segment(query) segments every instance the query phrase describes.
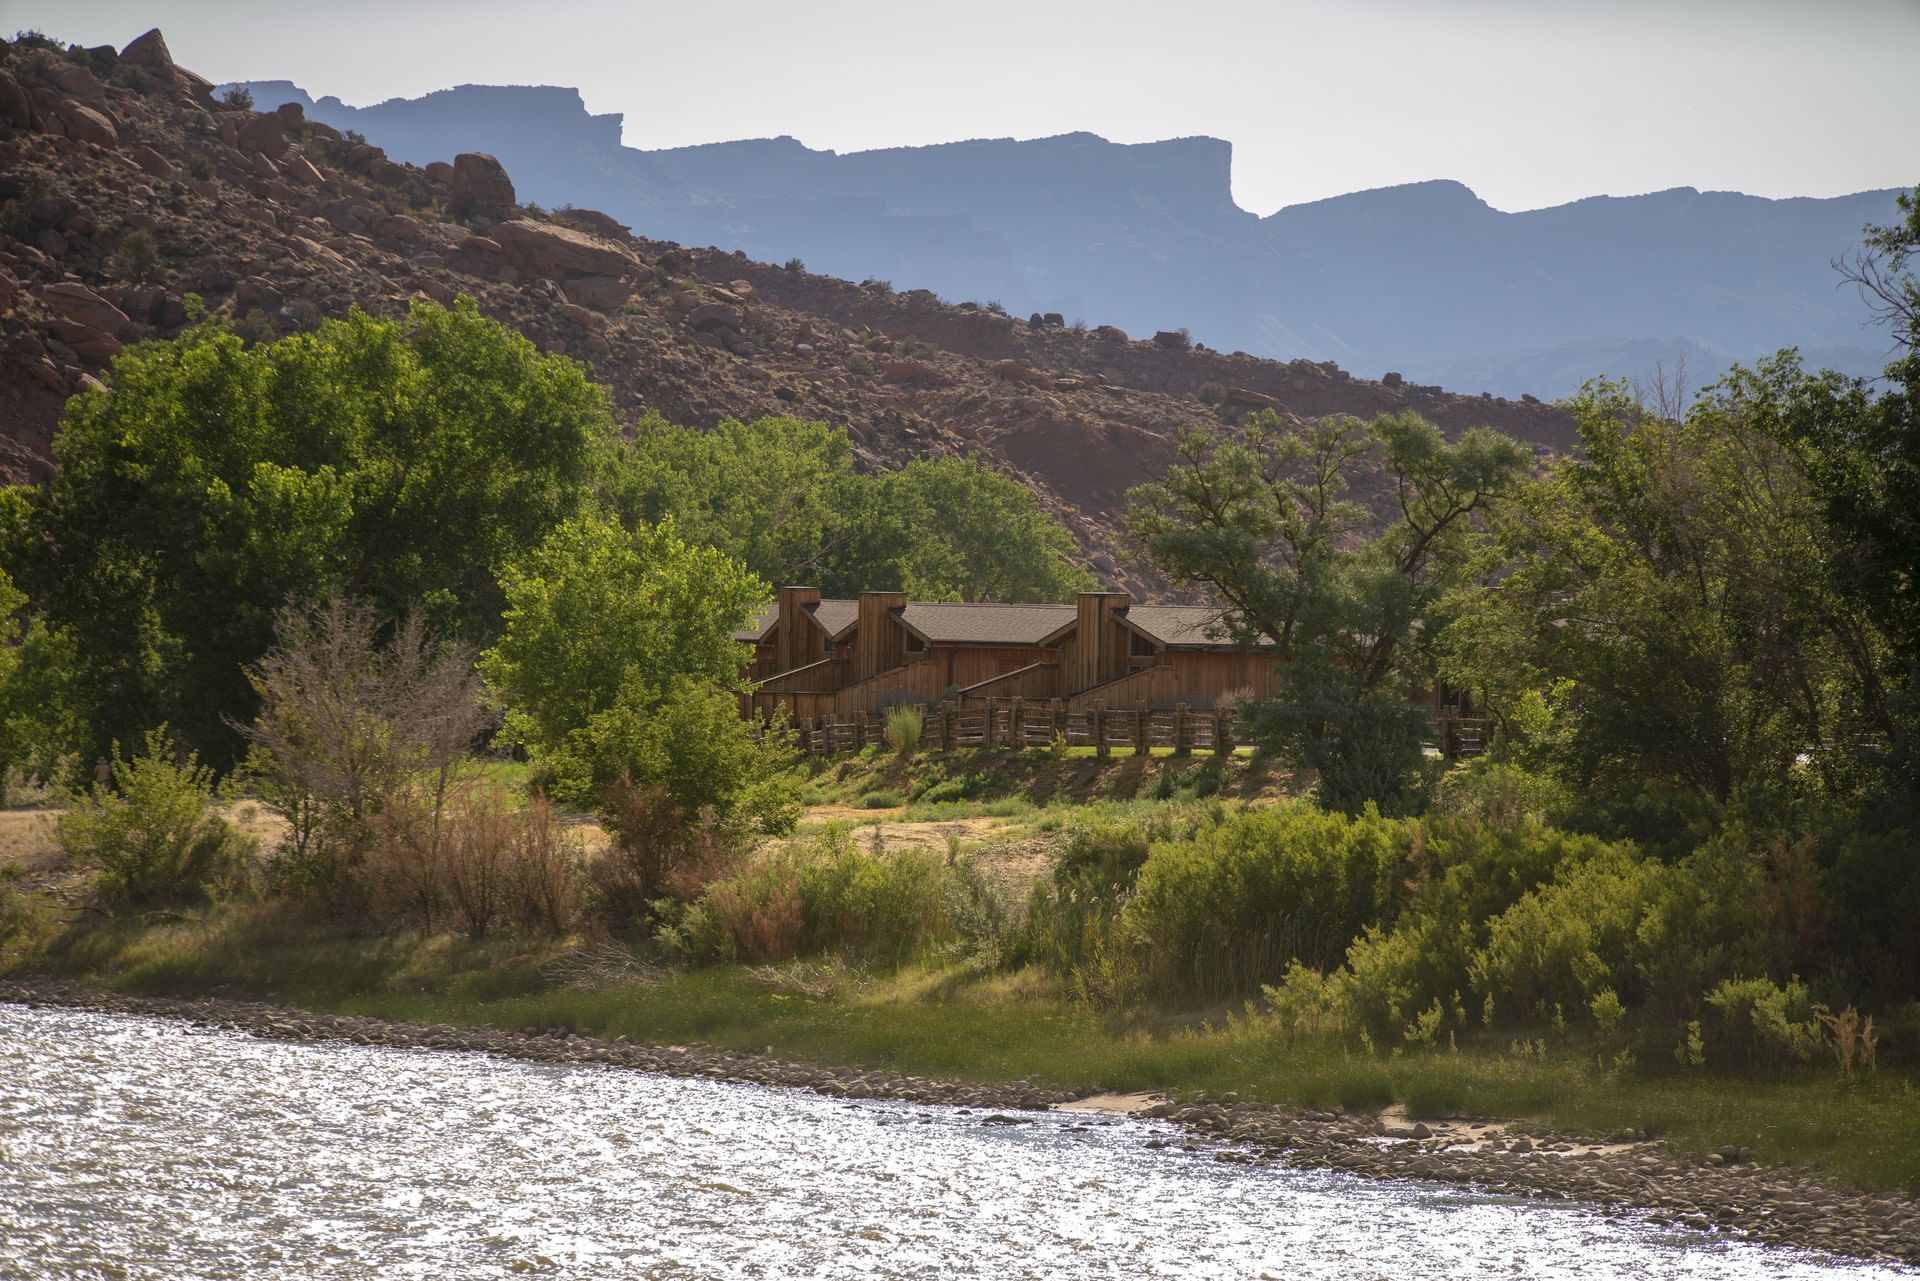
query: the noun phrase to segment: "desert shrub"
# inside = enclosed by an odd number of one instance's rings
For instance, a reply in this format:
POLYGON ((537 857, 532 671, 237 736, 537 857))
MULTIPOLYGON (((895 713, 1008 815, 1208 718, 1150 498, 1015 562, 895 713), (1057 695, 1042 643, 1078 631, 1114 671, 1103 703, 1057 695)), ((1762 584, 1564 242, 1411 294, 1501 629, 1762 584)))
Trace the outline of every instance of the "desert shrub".
POLYGON ((589 906, 609 926, 621 929, 659 918, 664 897, 689 902, 699 898, 709 883, 730 873, 738 862, 739 849, 731 831, 709 812, 689 817, 675 803, 666 786, 639 787, 624 774, 604 793, 603 816, 613 838, 610 848, 587 866, 589 906))
POLYGON ((743 959, 774 962, 802 955, 836 954, 848 959, 900 963, 956 938, 949 908, 956 897, 966 898, 965 886, 956 885, 954 871, 928 851, 876 849, 870 854, 859 851, 846 829, 835 827, 814 838, 796 841, 764 854, 738 873, 709 885, 703 901, 743 959))
POLYGON ((1565 808, 1568 793, 1556 778, 1483 756, 1448 770, 1436 784, 1431 810, 1438 814, 1467 819, 1495 826, 1512 826, 1525 823, 1543 824, 1552 822, 1565 808))
POLYGON ((1726 979, 1705 995, 1705 1002, 1716 1014, 1705 1037, 1710 1061, 1724 1066, 1777 1068, 1809 1061, 1823 1044, 1821 1021, 1806 986, 1795 976, 1783 988, 1766 978, 1726 979))
POLYGON ((215 169, 212 159, 202 152, 197 152, 188 158, 188 169, 191 176, 199 181, 206 181, 213 178, 215 169))
POLYGON ((1149 950, 1152 981, 1165 991, 1216 994, 1248 992, 1282 977, 1295 960, 1323 970, 1337 966, 1355 936, 1389 916, 1396 903, 1409 840, 1408 827, 1370 814, 1354 820, 1323 813, 1299 804, 1242 813, 1202 827, 1188 840, 1155 845, 1142 867, 1125 915, 1128 928, 1149 950))
POLYGON ((138 94, 147 95, 153 90, 154 84, 152 77, 142 68, 130 63, 120 63, 114 67, 109 77, 110 83, 138 94))
POLYGON ((516 818, 496 794, 470 791, 449 811, 440 847, 445 864, 445 893, 457 927, 471 939, 485 937, 502 918, 512 883, 515 847, 517 843, 516 818))
POLYGON ((1220 383, 1210 382, 1201 385, 1195 393, 1197 398, 1204 404, 1211 406, 1217 406, 1225 400, 1226 390, 1220 383))
POLYGON ((900 807, 904 802, 899 792, 888 789, 878 789, 867 793, 859 798, 859 805, 865 809, 890 809, 900 807))
POLYGON ((923 710, 916 705, 904 704, 889 710, 886 720, 886 736, 898 757, 909 760, 918 752, 924 737, 925 721, 923 710))
POLYGON ((481 938, 502 925, 555 934, 563 933, 574 920, 577 904, 572 875, 578 860, 577 846, 563 834, 545 797, 537 794, 524 808, 515 808, 498 790, 477 785, 467 789, 449 810, 442 844, 445 895, 456 926, 470 938, 481 938))
POLYGON ((1284 1040, 1311 1038, 1342 1033, 1348 1027, 1346 995, 1338 978, 1331 979, 1321 972, 1296 962, 1289 966, 1279 983, 1263 986, 1265 1023, 1284 1040))
POLYGON ((1487 941, 1475 954, 1469 972, 1475 991, 1509 1013, 1544 1018, 1550 1009, 1586 1009, 1603 989, 1632 998, 1638 982, 1633 953, 1638 929, 1667 869, 1642 858, 1632 846, 1617 845, 1570 868, 1550 884, 1532 890, 1487 925, 1487 941))
POLYGON ((213 773, 191 753, 177 754, 164 726, 145 735, 141 754, 123 759, 114 771, 118 791, 98 785, 77 800, 57 824, 59 846, 73 860, 97 869, 97 888, 103 900, 140 907, 200 900, 242 875, 250 843, 213 810, 213 773))
POLYGON ((234 86, 222 94, 219 101, 224 108, 231 111, 250 111, 254 109, 254 99, 249 89, 243 86, 234 86))
POLYGON ((17 886, 25 871, 17 864, 0 864, 0 973, 4 973, 9 954, 28 938, 33 929, 36 914, 29 899, 17 886))
POLYGON ((784 265, 784 269, 789 272, 798 274, 805 271, 805 262, 800 258, 796 256, 788 259, 784 265))
POLYGON ((546 795, 536 793, 521 812, 507 911, 515 924, 525 930, 561 934, 570 928, 578 915, 579 905, 576 877, 581 861, 579 842, 566 833, 546 795))

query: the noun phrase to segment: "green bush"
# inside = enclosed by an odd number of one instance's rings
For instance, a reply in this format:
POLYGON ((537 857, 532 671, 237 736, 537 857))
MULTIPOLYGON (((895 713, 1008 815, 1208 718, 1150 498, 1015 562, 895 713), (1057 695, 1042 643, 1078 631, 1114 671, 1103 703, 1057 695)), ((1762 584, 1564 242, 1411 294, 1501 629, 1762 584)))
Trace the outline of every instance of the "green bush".
POLYGON ((1712 1033, 1705 1038, 1710 1060, 1727 1066, 1775 1068, 1808 1061, 1822 1044, 1821 1026, 1806 986, 1796 976, 1783 988, 1765 978, 1725 980, 1706 995, 1705 1002, 1718 1014, 1712 1033))
POLYGON ((903 798, 897 791, 882 789, 866 793, 858 799, 862 809, 887 809, 898 808, 904 804, 903 798))
POLYGON ((891 710, 886 717, 887 738, 897 756, 903 759, 909 759, 916 755, 923 740, 925 724, 923 709, 915 705, 903 704, 891 710))
POLYGON ((1646 862, 1632 846, 1617 845, 1569 869, 1552 883, 1532 890, 1487 925, 1487 943, 1476 951, 1469 972, 1476 993, 1493 998, 1498 1009, 1544 1019, 1550 1009, 1587 1009, 1603 989, 1634 998, 1637 981, 1633 951, 1639 927, 1667 872, 1663 865, 1646 862))
POLYGON ((240 874, 250 843, 213 810, 213 775, 191 752, 176 764, 174 747, 164 727, 147 733, 141 755, 123 760, 115 772, 118 791, 96 785, 60 818, 57 829, 60 846, 74 861, 98 868, 97 888, 103 900, 130 905, 149 905, 202 899, 240 874))
POLYGON ((1555 778, 1483 756, 1450 769, 1437 783, 1431 812, 1499 826, 1552 822, 1565 808, 1567 799, 1564 787, 1555 778))
POLYGON ((23 875, 23 869, 17 864, 0 864, 0 973, 4 973, 8 956, 17 943, 25 939, 32 928, 35 916, 28 898, 15 887, 23 875))
POLYGON ((1130 934, 1148 949, 1150 980, 1163 991, 1222 995, 1250 991, 1280 978, 1295 960, 1321 970, 1338 966, 1352 940, 1368 926, 1388 918, 1397 903, 1412 828, 1371 814, 1351 820, 1297 803, 1239 814, 1201 828, 1190 840, 1156 845, 1144 863, 1124 917, 1130 934))
POLYGON ((966 892, 955 884, 955 872, 938 857, 923 850, 858 850, 846 828, 834 827, 813 839, 796 841, 766 854, 740 874, 710 884, 698 907, 718 922, 739 957, 757 962, 831 953, 851 959, 897 963, 922 955, 956 937, 949 907, 966 892))

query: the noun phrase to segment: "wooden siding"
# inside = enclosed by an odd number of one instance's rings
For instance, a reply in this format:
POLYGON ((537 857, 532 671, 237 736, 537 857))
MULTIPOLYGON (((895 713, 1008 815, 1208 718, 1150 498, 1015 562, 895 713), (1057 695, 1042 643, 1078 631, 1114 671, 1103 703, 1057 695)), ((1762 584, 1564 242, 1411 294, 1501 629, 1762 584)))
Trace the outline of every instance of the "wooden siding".
POLYGON ((959 700, 965 707, 989 698, 1018 698, 1039 700, 1054 699, 1060 697, 1062 665, 1058 659, 1049 657, 1015 670, 959 690, 959 700))
POLYGON ((1274 690, 1273 655, 1260 652, 1169 650, 1161 663, 1073 694, 1067 701, 1075 712, 1101 703, 1111 708, 1143 704, 1168 709, 1183 704, 1195 709, 1212 708, 1221 697, 1236 690, 1250 690, 1255 697, 1268 697, 1274 690))

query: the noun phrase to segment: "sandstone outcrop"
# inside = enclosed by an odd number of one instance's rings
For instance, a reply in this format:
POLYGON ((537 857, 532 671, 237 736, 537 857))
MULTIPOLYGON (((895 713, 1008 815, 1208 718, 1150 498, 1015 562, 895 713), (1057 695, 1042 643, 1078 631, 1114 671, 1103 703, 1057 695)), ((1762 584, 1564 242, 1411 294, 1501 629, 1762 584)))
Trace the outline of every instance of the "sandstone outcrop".
POLYGON ((561 280, 594 277, 617 277, 640 266, 633 252, 602 239, 574 229, 518 218, 492 227, 489 238, 497 242, 510 261, 528 277, 561 280))
POLYGON ((452 210, 456 217, 486 216, 499 218, 514 207, 516 199, 515 190, 503 166, 493 156, 482 153, 463 153, 455 157, 448 179, 452 190, 452 210))

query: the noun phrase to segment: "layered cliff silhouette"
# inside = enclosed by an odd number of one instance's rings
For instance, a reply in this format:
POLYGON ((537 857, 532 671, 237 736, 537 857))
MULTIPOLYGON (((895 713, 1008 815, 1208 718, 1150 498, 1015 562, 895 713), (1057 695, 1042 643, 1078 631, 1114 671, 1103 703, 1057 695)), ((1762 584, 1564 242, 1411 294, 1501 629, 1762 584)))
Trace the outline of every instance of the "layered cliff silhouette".
POLYGON ((1556 397, 1597 372, 1639 377, 1684 360, 1696 380, 1791 344, 1819 363, 1870 376, 1885 360, 1859 299, 1832 270, 1832 260, 1858 243, 1862 225, 1891 217, 1891 189, 1828 199, 1774 199, 1686 188, 1519 213, 1496 211, 1459 182, 1437 181, 1361 192, 1254 216, 1231 199, 1231 144, 1208 137, 1119 145, 1085 132, 1027 141, 1002 139, 836 154, 784 137, 652 151, 623 147, 619 114, 592 115, 573 88, 470 86, 358 108, 272 80, 248 85, 260 108, 298 101, 312 118, 360 133, 398 158, 419 163, 465 150, 490 151, 510 168, 525 199, 600 208, 657 239, 743 251, 757 260, 803 259, 814 271, 931 290, 950 300, 994 301, 1019 314, 1052 312, 1137 333, 1184 327, 1205 345, 1279 359, 1329 360, 1368 378, 1391 372, 1460 391, 1556 397))

